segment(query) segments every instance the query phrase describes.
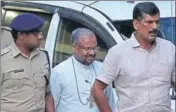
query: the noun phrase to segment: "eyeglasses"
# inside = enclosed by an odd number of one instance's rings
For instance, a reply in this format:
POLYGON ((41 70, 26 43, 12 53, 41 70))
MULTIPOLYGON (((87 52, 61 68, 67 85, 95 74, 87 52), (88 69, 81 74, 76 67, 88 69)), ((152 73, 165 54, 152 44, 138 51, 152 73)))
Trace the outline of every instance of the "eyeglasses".
POLYGON ((38 31, 30 33, 32 34, 36 37, 40 38, 44 37, 42 36, 42 32, 39 32, 38 31))
POLYGON ((33 35, 38 37, 38 36, 42 35, 42 31, 40 30, 36 30, 32 31, 27 31, 23 33, 29 34, 33 34, 33 35))
POLYGON ((101 48, 97 46, 95 47, 81 47, 80 45, 80 48, 87 52, 89 52, 93 50, 93 51, 98 52, 98 50, 101 48))
POLYGON ((31 34, 34 34, 36 36, 42 35, 42 32, 34 32, 31 34))

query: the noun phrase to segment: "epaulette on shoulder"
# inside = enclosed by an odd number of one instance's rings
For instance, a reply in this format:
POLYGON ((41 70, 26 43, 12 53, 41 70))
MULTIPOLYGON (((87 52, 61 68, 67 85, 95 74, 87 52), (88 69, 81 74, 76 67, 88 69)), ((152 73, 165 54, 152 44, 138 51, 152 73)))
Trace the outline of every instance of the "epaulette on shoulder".
POLYGON ((45 49, 40 47, 39 50, 45 52, 47 51, 45 49))
POLYGON ((5 55, 6 54, 11 51, 11 46, 7 47, 1 50, 1 56, 5 55))
POLYGON ((44 52, 47 56, 48 54, 48 52, 43 48, 39 48, 39 51, 44 52))
POLYGON ((50 62, 49 55, 47 51, 43 48, 39 48, 39 50, 44 52, 46 55, 48 61, 49 67, 49 71, 51 74, 50 62))
POLYGON ((43 48, 39 48, 39 50, 45 53, 47 57, 48 59, 49 57, 49 55, 47 51, 43 48))

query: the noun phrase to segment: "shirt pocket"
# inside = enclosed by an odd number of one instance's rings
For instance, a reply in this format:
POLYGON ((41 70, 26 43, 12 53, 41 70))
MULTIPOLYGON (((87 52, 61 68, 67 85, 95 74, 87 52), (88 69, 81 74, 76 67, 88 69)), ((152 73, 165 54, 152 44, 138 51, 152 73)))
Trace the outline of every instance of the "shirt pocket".
POLYGON ((24 72, 19 72, 15 73, 14 71, 12 71, 4 73, 3 78, 3 80, 2 87, 8 89, 12 90, 19 91, 19 90, 22 86, 23 85, 23 81, 22 80, 25 74, 24 72))
POLYGON ((164 82, 170 83, 171 79, 172 68, 172 64, 165 62, 160 62, 157 67, 156 69, 156 73, 155 71, 157 77, 159 81, 164 82))

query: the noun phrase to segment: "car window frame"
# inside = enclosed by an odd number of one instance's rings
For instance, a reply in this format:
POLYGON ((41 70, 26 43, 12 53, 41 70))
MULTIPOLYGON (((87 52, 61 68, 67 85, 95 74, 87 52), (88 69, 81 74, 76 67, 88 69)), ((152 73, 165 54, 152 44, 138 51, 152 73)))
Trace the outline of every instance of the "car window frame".
POLYGON ((81 12, 76 11, 74 10, 61 7, 61 8, 58 9, 58 15, 60 16, 60 22, 58 28, 59 26, 58 31, 58 33, 55 40, 53 52, 52 61, 52 68, 53 68, 58 64, 55 64, 55 48, 57 47, 56 44, 57 40, 59 40, 60 32, 61 28, 60 30, 62 20, 61 18, 63 18, 71 20, 83 25, 84 26, 85 26, 90 29, 97 34, 100 38, 105 44, 107 48, 107 52, 109 48, 116 44, 116 43, 113 38, 114 37, 106 38, 107 34, 108 36, 108 31, 107 31, 104 29, 103 28, 100 23, 99 23, 95 20, 87 15, 81 12))

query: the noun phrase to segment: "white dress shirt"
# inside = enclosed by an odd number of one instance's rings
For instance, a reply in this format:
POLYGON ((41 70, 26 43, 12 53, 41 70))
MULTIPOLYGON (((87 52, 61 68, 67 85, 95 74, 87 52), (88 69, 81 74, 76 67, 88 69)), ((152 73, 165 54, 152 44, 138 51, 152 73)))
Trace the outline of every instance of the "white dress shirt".
MULTIPOLYGON (((92 84, 93 84, 98 72, 100 67, 101 67, 101 63, 97 61, 94 61, 93 64, 92 64, 88 66, 82 64, 75 59, 74 56, 73 56, 68 59, 55 67, 52 73, 50 80, 51 92, 54 98, 56 112, 99 112, 99 111, 95 103, 96 102, 93 102, 91 103, 92 100, 88 102, 88 103, 86 102, 89 100, 91 88, 92 84), (87 104, 83 105, 85 104, 84 103, 87 103, 87 104)), ((108 86, 108 87, 105 92, 106 95, 109 100, 109 102, 113 111, 114 112, 115 110, 115 103, 113 94, 111 86, 108 86)))

